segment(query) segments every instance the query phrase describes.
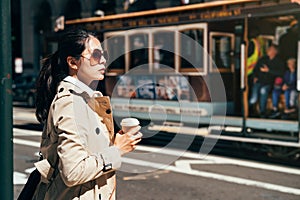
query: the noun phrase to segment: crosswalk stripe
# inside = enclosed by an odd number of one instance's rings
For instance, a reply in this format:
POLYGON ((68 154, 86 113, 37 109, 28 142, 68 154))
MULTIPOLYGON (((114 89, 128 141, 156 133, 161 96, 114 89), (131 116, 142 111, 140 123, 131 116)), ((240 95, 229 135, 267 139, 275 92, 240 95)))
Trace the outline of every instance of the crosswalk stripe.
POLYGON ((42 134, 42 132, 40 131, 27 130, 25 129, 13 128, 13 135, 16 136, 41 136, 42 134))
POLYGON ((15 138, 13 140, 14 145, 15 144, 24 145, 26 146, 37 147, 39 148, 40 146, 40 142, 38 142, 27 140, 15 138))

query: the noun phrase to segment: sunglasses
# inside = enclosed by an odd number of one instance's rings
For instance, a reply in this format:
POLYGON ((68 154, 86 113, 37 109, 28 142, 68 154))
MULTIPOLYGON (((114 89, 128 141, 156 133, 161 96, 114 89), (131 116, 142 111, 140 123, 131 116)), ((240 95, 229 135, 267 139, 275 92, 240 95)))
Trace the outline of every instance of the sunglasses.
POLYGON ((89 60, 90 60, 90 65, 93 66, 98 64, 102 64, 100 62, 102 57, 104 57, 107 62, 108 58, 108 52, 106 50, 94 49, 92 53, 91 54, 90 58, 84 57, 86 56, 80 55, 80 56, 89 60))

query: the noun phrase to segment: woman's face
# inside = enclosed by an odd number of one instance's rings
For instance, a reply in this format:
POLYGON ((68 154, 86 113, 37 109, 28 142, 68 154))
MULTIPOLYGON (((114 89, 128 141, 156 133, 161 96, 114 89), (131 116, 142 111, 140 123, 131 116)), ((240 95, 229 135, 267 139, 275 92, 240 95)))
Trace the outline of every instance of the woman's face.
POLYGON ((90 85, 92 81, 99 80, 103 80, 104 78, 105 72, 106 66, 105 68, 106 60, 103 55, 103 49, 102 49, 100 41, 96 38, 92 36, 87 40, 86 45, 86 49, 82 52, 81 57, 81 62, 79 62, 80 66, 78 66, 77 77, 78 79, 87 85, 90 85))

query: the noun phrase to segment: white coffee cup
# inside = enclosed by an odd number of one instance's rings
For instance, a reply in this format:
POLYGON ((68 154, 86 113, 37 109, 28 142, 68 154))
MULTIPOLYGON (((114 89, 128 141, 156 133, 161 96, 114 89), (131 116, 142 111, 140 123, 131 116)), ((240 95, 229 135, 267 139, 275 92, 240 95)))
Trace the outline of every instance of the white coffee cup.
POLYGON ((138 119, 134 118, 126 118, 122 119, 122 120, 120 124, 122 127, 122 131, 125 133, 127 133, 130 129, 134 127, 139 126, 140 123, 138 119))

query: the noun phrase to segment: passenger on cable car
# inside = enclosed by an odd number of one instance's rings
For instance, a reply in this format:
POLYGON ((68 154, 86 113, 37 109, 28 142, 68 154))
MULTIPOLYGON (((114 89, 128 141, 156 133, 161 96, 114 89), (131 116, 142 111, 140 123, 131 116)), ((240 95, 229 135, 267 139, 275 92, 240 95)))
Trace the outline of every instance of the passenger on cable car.
MULTIPOLYGON (((287 64, 288 70, 284 73, 283 80, 281 80, 282 84, 279 84, 277 87, 275 84, 272 94, 272 98, 273 110, 270 116, 270 118, 276 118, 280 116, 281 115, 279 111, 278 106, 279 98, 282 92, 284 92, 285 102, 285 107, 282 118, 289 118, 289 115, 296 112, 296 103, 297 97, 296 84, 297 80, 296 69, 296 60, 295 58, 291 58, 287 60, 287 64)), ((276 80, 275 83, 276 85, 276 80)))
POLYGON ((249 41, 248 50, 247 65, 247 69, 249 92, 251 95, 253 85, 253 81, 254 75, 253 76, 254 69, 258 61, 261 57, 265 55, 264 40, 259 34, 258 27, 254 27, 253 29, 254 30, 249 33, 250 38, 249 41))
POLYGON ((284 69, 284 64, 278 56, 278 47, 273 44, 267 49, 267 55, 259 59, 255 67, 254 72, 253 85, 251 97, 249 101, 250 109, 250 115, 259 114, 262 118, 266 117, 266 113, 267 109, 266 110, 268 95, 272 89, 275 77, 279 77, 283 75, 284 69), (255 104, 259 99, 259 112, 256 111, 255 104))

